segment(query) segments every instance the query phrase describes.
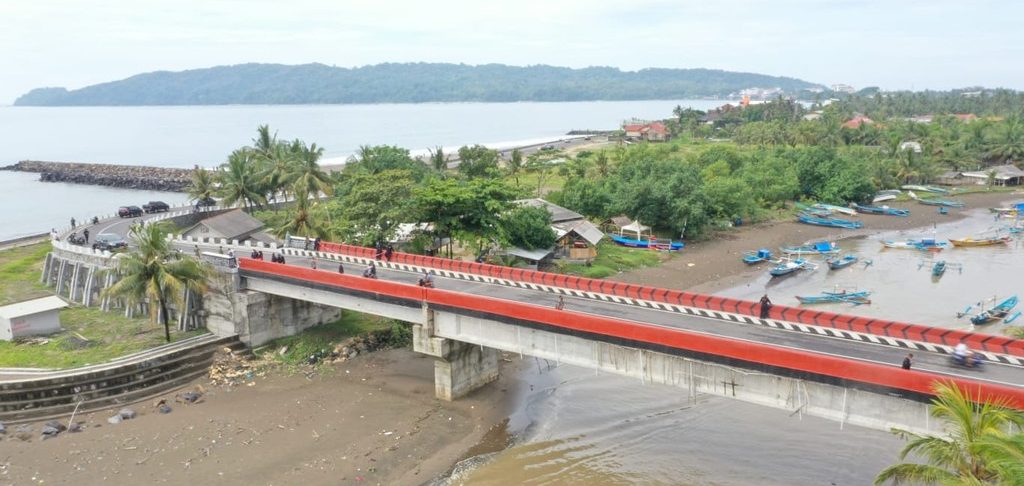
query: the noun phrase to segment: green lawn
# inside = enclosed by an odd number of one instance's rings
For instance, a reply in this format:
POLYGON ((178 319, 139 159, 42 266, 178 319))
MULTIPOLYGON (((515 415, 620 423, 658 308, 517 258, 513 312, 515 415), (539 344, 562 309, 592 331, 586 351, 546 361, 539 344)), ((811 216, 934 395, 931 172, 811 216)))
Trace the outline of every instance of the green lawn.
POLYGON ((655 251, 629 248, 617 245, 609 241, 602 241, 598 246, 598 255, 589 266, 581 264, 559 264, 556 272, 592 278, 604 278, 621 272, 638 268, 655 266, 671 256, 664 253, 655 251))
MULTIPOLYGON (((127 318, 117 312, 106 313, 96 309, 75 305, 61 311, 60 316, 63 332, 43 337, 47 341, 42 344, 34 344, 35 340, 20 342, 0 341, 0 367, 23 367, 66 368, 101 363, 117 357, 143 350, 164 343, 162 326, 151 324, 147 318, 127 318)), ((40 274, 45 257, 51 248, 48 242, 0 252, 0 306, 29 299, 52 295, 53 291, 39 283, 40 274)), ((177 340, 200 334, 206 330, 187 333, 176 333, 172 331, 172 339, 177 340)))

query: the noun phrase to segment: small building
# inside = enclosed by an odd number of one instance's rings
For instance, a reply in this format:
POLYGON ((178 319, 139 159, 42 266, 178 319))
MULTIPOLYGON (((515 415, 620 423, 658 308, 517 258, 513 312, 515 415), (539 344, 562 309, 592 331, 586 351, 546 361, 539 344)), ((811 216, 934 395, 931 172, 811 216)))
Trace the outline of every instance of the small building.
POLYGON ((596 226, 578 213, 568 209, 538 198, 514 201, 519 205, 545 208, 551 216, 551 227, 556 233, 556 246, 551 250, 556 258, 566 258, 576 260, 588 260, 597 256, 596 246, 604 236, 603 232, 596 226))
POLYGON ((986 185, 990 179, 990 175, 994 176, 993 181, 995 185, 1003 186, 1020 185, 1024 180, 1024 171, 1011 164, 1006 164, 982 169, 977 171, 963 172, 962 176, 966 179, 974 180, 977 185, 986 185))
POLYGON ((627 139, 632 139, 650 141, 667 141, 669 133, 667 127, 663 122, 657 121, 650 122, 639 120, 632 120, 623 124, 623 129, 627 139))
POLYGON ((276 238, 262 231, 264 224, 246 213, 240 209, 235 209, 203 220, 184 231, 182 235, 186 237, 220 239, 244 241, 251 240, 267 243, 277 242, 276 238))
POLYGON ((842 128, 857 129, 864 125, 870 125, 874 123, 873 120, 863 115, 857 115, 848 121, 842 124, 842 128))
POLYGON ((972 122, 978 119, 977 115, 969 113, 964 114, 954 114, 953 116, 959 121, 967 123, 972 122))
POLYGON ((59 310, 69 306, 66 302, 56 295, 42 298, 25 301, 0 307, 0 340, 9 341, 27 336, 52 334, 61 331, 59 316, 59 310))

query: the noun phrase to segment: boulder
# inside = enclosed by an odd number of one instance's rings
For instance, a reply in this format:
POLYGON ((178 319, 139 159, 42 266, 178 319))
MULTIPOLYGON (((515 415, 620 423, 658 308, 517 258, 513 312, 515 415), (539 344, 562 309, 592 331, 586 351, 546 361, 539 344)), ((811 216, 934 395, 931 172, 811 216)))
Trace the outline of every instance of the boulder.
POLYGON ((136 412, 133 410, 129 408, 124 408, 119 411, 119 416, 123 419, 132 419, 136 417, 136 412))

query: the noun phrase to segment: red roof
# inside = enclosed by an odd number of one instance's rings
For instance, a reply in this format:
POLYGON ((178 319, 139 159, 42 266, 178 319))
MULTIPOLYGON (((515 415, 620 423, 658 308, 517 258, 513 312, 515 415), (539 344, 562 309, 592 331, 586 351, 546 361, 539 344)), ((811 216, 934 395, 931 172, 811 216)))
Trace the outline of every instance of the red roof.
POLYGON ((975 120, 978 118, 976 115, 968 113, 969 114, 954 114, 954 115, 958 120, 963 121, 970 121, 975 120))
POLYGON ((644 127, 645 130, 654 131, 652 132, 663 134, 667 134, 668 130, 666 126, 661 122, 653 122, 644 127))
POLYGON ((637 132, 642 131, 642 129, 647 125, 637 124, 630 124, 623 127, 624 131, 631 132, 637 132))
POLYGON ((858 115, 853 118, 842 125, 842 127, 847 128, 855 129, 859 128, 863 124, 870 124, 874 123, 872 119, 862 115, 858 115))

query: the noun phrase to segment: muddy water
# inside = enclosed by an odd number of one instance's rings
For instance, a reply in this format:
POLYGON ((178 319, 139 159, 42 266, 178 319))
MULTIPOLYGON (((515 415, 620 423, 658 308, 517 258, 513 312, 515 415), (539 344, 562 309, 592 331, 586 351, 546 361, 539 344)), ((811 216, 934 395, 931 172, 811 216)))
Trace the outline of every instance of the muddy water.
MULTIPOLYGON (((537 361, 523 373, 533 387, 519 413, 512 417, 512 432, 518 434, 517 444, 501 452, 477 460, 451 478, 450 484, 481 485, 528 484, 570 485, 668 484, 677 485, 869 485, 879 470, 894 462, 903 442, 885 432, 847 426, 828 421, 706 395, 691 401, 684 391, 583 369, 537 361)), ((978 235, 1005 224, 981 208, 962 220, 923 229, 890 232, 839 243, 845 252, 873 262, 830 272, 824 264, 817 270, 777 280, 768 279, 767 266, 747 283, 720 293, 756 301, 766 289, 777 304, 798 305, 795 295, 813 295, 836 286, 872 290, 872 304, 854 307, 847 304, 816 306, 823 309, 954 328, 972 328, 968 320, 955 315, 980 299, 1023 294, 1024 249, 1019 239, 1006 246, 978 248, 951 248, 936 254, 882 248, 881 239, 933 238, 944 239, 978 235), (932 278, 931 265, 938 258, 954 264, 940 279, 932 278)), ((984 332, 1000 332, 1003 323, 980 327, 984 332)), ((1014 323, 1024 325, 1024 317, 1014 323)))
MULTIPOLYGON (((890 232, 863 238, 838 242, 843 254, 851 253, 871 261, 870 265, 859 263, 841 270, 829 270, 822 258, 810 258, 821 266, 813 272, 801 272, 780 278, 770 279, 767 265, 749 283, 723 291, 722 295, 757 300, 766 289, 774 303, 797 306, 796 295, 818 295, 821 291, 842 288, 872 291, 871 304, 856 306, 849 304, 825 304, 806 307, 837 312, 870 316, 942 327, 977 330, 982 332, 1001 333, 1004 324, 997 323, 974 327, 967 318, 957 318, 957 313, 966 310, 969 305, 995 298, 999 301, 1011 295, 1024 295, 1024 241, 1016 237, 1007 245, 971 248, 951 248, 935 253, 896 249, 885 249, 881 244, 882 240, 933 238, 940 240, 970 236, 993 236, 996 228, 1008 225, 1008 220, 996 220, 986 209, 973 209, 967 218, 956 222, 936 225, 930 228, 890 232), (950 264, 945 274, 938 278, 932 277, 931 268, 935 260, 945 260, 950 264)), ((1013 323, 1017 325, 1024 324, 1023 317, 1013 323)))

